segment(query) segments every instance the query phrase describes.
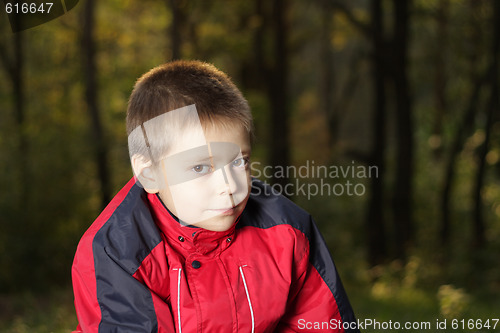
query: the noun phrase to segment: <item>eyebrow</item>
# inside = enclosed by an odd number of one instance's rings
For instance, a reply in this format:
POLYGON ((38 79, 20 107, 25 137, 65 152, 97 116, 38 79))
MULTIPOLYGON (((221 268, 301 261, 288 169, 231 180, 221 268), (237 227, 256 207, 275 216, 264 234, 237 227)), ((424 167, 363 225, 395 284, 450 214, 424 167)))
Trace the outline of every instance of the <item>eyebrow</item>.
POLYGON ((251 154, 251 148, 250 148, 246 150, 241 150, 241 155, 246 156, 250 156, 251 154))
POLYGON ((192 164, 196 164, 200 163, 209 162, 211 161, 211 157, 205 157, 207 158, 195 159, 191 162, 189 163, 192 164))

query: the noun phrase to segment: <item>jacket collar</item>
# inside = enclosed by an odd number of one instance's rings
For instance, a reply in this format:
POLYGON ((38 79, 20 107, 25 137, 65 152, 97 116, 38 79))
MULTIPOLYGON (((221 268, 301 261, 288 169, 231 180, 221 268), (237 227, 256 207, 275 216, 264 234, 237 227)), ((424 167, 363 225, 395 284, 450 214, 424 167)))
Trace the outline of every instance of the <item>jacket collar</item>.
POLYGON ((171 244, 177 248, 181 248, 190 252, 197 252, 206 255, 219 253, 226 249, 234 241, 235 235, 236 225, 239 220, 239 217, 230 229, 223 231, 213 231, 189 225, 182 225, 179 221, 166 207, 157 195, 148 193, 147 197, 150 204, 155 222, 161 231, 171 244))

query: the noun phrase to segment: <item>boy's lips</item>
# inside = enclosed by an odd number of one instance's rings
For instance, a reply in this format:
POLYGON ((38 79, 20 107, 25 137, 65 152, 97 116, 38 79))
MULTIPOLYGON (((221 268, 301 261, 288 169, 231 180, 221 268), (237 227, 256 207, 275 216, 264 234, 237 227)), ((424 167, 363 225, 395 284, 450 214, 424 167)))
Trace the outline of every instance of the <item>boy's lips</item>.
POLYGON ((223 215, 233 215, 236 210, 236 208, 239 206, 237 205, 234 207, 230 207, 218 209, 210 209, 210 211, 215 212, 218 214, 223 215))
POLYGON ((211 210, 219 214, 224 215, 232 215, 234 212, 234 208, 230 207, 231 208, 215 209, 211 210))

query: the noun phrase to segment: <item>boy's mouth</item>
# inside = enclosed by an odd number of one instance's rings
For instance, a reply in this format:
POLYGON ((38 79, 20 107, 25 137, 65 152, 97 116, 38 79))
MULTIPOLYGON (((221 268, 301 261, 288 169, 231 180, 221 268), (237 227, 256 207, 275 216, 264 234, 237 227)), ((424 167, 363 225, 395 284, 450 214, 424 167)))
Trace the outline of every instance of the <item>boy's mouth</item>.
POLYGON ((239 205, 239 204, 235 206, 234 207, 230 206, 226 208, 215 209, 211 209, 209 210, 218 214, 216 215, 224 215, 226 216, 233 215, 236 211, 239 205))
POLYGON ((233 215, 235 210, 235 208, 231 207, 227 208, 217 209, 211 209, 211 211, 218 213, 220 215, 233 215))

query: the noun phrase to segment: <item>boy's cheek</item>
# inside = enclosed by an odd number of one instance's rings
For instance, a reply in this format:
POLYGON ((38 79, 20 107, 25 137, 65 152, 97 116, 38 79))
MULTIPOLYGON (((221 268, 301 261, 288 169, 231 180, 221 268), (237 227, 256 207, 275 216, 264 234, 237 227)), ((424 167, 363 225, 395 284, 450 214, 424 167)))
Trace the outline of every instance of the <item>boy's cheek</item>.
POLYGON ((173 205, 173 201, 171 193, 169 188, 168 186, 164 189, 159 191, 159 193, 158 193, 161 200, 170 211, 171 212, 175 215, 177 216, 178 214, 174 204, 173 205))
POLYGON ((227 174, 236 186, 231 197, 228 193, 222 194, 222 190, 227 190, 228 186, 226 183, 221 168, 209 177, 203 177, 184 182, 173 186, 167 184, 166 189, 160 191, 160 197, 168 209, 176 216, 180 219, 189 224, 196 224, 211 218, 217 217, 221 213, 214 210, 236 206, 238 205, 238 213, 241 213, 245 206, 248 199, 251 187, 250 176, 249 170, 239 170, 231 175, 227 174))

